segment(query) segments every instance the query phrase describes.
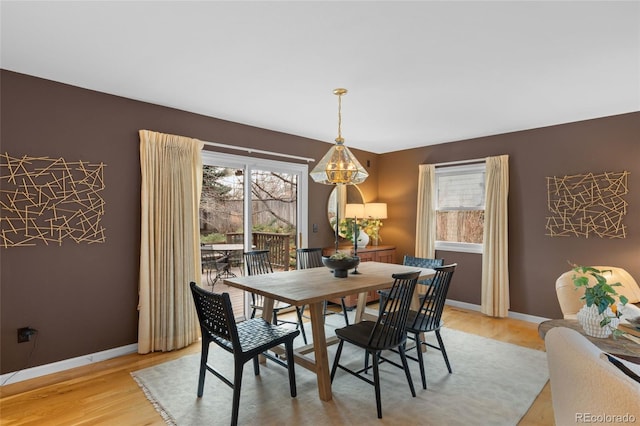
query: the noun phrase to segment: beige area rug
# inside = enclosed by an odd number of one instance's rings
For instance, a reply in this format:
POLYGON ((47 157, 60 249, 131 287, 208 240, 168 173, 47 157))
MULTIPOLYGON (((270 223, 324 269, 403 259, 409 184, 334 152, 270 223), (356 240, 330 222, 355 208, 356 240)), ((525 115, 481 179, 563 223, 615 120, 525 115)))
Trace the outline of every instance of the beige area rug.
MULTIPOLYGON (((261 376, 254 376, 252 362, 245 364, 240 405, 239 425, 316 425, 320 424, 347 425, 381 424, 386 425, 516 425, 534 401, 548 379, 546 353, 450 329, 443 329, 442 333, 454 374, 449 374, 439 351, 429 349, 426 354, 427 390, 422 389, 418 364, 409 360, 417 396, 413 399, 402 370, 387 363, 380 364, 383 419, 377 420, 374 387, 338 369, 332 386, 333 401, 320 402, 314 374, 296 364, 297 398, 290 398, 286 369, 271 362, 261 366, 261 376)), ((169 425, 226 425, 230 423, 232 390, 211 374, 207 372, 204 394, 200 400, 196 397, 199 355, 190 355, 179 359, 134 372, 133 377, 169 425)), ((229 377, 233 378, 233 363, 231 355, 212 344, 209 360, 229 377)), ((341 363, 347 361, 353 368, 363 364, 363 352, 345 343, 341 363)), ((337 345, 329 347, 329 359, 331 367, 337 345)), ((340 326, 339 316, 335 315, 328 321, 340 326)), ((426 338, 435 343, 435 336, 431 332, 426 338)), ((388 354, 392 358, 400 359, 397 354, 388 354)))

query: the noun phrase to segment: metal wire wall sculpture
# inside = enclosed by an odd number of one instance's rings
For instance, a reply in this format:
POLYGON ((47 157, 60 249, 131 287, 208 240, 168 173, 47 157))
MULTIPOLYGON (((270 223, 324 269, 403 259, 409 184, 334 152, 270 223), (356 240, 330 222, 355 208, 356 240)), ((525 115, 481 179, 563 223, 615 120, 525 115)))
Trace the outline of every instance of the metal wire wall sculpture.
POLYGON ((627 211, 627 201, 623 198, 628 192, 627 183, 629 172, 606 172, 599 174, 591 173, 560 177, 547 177, 548 199, 548 208, 552 215, 548 217, 546 223, 547 235, 554 237, 575 236, 587 238, 591 236, 596 236, 602 238, 626 238, 626 226, 622 223, 627 211))
POLYGON ((105 243, 105 230, 100 223, 103 216, 105 203, 99 193, 105 188, 103 174, 106 165, 102 163, 94 164, 84 161, 67 162, 64 158, 33 157, 27 156, 17 158, 3 152, 0 157, 0 244, 5 247, 20 246, 33 246, 40 241, 45 244, 56 243, 61 246, 64 239, 72 240, 78 243, 105 243))

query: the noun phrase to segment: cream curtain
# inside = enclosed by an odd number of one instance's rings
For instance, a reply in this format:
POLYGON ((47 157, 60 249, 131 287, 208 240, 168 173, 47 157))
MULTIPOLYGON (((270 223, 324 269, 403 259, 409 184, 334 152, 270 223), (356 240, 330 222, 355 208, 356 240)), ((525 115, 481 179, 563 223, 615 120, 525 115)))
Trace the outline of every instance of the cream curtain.
POLYGON ((188 283, 192 281, 200 282, 199 228, 199 207, 202 179, 201 141, 184 137, 140 130, 140 154, 142 181, 141 190, 141 243, 140 266, 138 352, 142 354, 154 351, 169 351, 184 347, 198 340, 198 323, 188 283))
POLYGON ((509 297, 508 250, 508 211, 507 204, 509 184, 508 155, 493 157, 487 157, 486 162, 486 195, 485 218, 483 244, 481 310, 484 314, 496 317, 507 317, 510 306, 509 297))
POLYGON ((434 206, 435 188, 435 166, 431 164, 426 165, 419 165, 418 193, 417 206, 416 235, 415 257, 435 258, 436 215, 434 206))

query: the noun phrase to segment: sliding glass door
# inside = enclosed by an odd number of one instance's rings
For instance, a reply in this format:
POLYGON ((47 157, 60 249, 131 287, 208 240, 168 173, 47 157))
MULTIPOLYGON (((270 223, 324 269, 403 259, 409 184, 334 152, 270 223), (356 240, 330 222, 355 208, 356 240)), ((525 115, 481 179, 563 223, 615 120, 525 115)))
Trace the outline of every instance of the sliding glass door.
MULTIPOLYGON (((202 251, 212 253, 228 270, 217 271, 218 276, 240 275, 244 273, 242 251, 257 249, 269 250, 274 270, 287 270, 295 267, 295 248, 307 244, 307 215, 308 165, 291 163, 203 151, 203 186, 200 213, 202 251)), ((248 297, 238 294, 238 290, 223 289, 230 292, 237 317, 248 317, 248 297)), ((215 280, 210 270, 204 271, 203 282, 215 287, 222 288, 222 279, 215 280)))

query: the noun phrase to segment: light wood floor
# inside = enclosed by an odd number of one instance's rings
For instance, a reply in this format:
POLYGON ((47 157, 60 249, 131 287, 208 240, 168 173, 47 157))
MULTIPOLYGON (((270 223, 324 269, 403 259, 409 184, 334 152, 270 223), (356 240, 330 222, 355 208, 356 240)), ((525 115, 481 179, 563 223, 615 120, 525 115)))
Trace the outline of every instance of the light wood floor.
MULTIPOLYGON (((4 426, 19 425, 164 425, 163 421, 130 375, 131 372, 200 351, 200 344, 194 344, 187 348, 169 353, 156 353, 145 355, 133 354, 26 381, 4 386, 0 390, 0 424, 4 426)), ((544 350, 544 342, 539 338, 536 324, 512 319, 493 319, 478 313, 457 308, 447 307, 443 316, 446 326, 455 329, 538 350, 544 350)), ((549 383, 547 383, 519 425, 554 425, 549 383)), ((267 424, 270 419, 263 419, 267 424)))

